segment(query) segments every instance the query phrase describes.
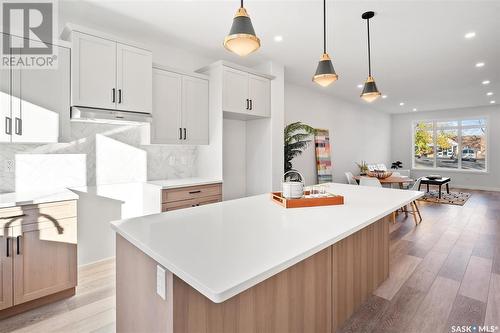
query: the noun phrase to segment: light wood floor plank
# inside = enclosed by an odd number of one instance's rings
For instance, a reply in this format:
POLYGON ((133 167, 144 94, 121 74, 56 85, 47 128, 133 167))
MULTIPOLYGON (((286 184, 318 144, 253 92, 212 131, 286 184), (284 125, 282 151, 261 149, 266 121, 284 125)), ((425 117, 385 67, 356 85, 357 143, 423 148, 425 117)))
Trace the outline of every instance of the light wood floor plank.
POLYGON ((427 292, 431 286, 446 259, 448 255, 447 253, 443 253, 432 250, 426 256, 406 282, 409 287, 422 291, 427 292))
POLYGON ((420 305, 412 322, 406 332, 440 332, 444 330, 447 324, 446 318, 448 318, 460 285, 457 281, 441 277, 437 277, 428 293, 420 305))
POLYGON ((378 296, 386 299, 391 300, 408 278, 414 271, 418 265, 423 259, 416 257, 408 255, 402 255, 400 259, 393 263, 391 267, 388 279, 384 281, 380 287, 373 293, 378 296))
POLYGON ((487 301, 490 279, 492 264, 492 260, 473 256, 471 256, 464 278, 463 278, 459 293, 464 296, 466 296, 486 303, 487 301))
POLYGON ((43 321, 14 331, 16 333, 39 332, 53 332, 69 326, 75 325, 90 318, 95 315, 115 308, 115 296, 106 298, 85 306, 61 314, 50 318, 43 321))
POLYGON ((485 325, 492 325, 499 326, 500 322, 500 275, 496 274, 492 274, 490 282, 490 286, 489 290, 488 301, 486 311, 485 322, 484 320, 485 325))

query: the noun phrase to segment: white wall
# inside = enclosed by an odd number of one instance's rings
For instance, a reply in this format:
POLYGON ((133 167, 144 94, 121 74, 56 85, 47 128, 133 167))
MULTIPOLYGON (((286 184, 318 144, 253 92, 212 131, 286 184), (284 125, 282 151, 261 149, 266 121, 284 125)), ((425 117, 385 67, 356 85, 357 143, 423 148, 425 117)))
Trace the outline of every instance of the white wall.
POLYGON ((246 159, 246 122, 241 120, 225 119, 223 121, 223 149, 224 153, 223 166, 223 194, 224 200, 229 200, 244 197, 246 194, 246 168, 247 164, 246 159))
POLYGON ((496 190, 500 190, 500 106, 494 106, 490 107, 464 108, 460 109, 420 112, 405 114, 398 114, 392 115, 392 137, 391 154, 392 160, 401 160, 405 167, 411 167, 412 160, 412 123, 416 120, 431 120, 461 118, 473 118, 487 116, 489 120, 487 133, 488 132, 489 138, 487 150, 488 166, 489 172, 484 173, 461 171, 456 171, 446 172, 441 170, 435 171, 412 170, 412 177, 417 177, 424 176, 430 173, 438 173, 441 175, 451 177, 452 181, 452 186, 457 187, 475 189, 496 190))
MULTIPOLYGON (((355 163, 364 160, 370 163, 390 163, 390 138, 391 122, 390 115, 371 109, 363 105, 364 102, 360 100, 359 104, 354 104, 340 100, 326 94, 316 92, 311 88, 306 88, 285 82, 285 123, 288 124, 299 120, 315 128, 329 129, 330 134, 331 153, 333 169, 333 182, 346 182, 344 172, 360 173, 355 163)), ((316 162, 313 141, 302 155, 292 161, 293 167, 303 173, 307 185, 316 183, 316 162)))

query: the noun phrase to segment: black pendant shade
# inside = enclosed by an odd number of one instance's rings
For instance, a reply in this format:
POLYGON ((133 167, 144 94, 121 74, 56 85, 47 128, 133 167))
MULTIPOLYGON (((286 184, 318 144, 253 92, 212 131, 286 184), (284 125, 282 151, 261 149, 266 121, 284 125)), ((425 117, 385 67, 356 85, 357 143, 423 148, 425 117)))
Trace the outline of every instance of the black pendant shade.
POLYGON ((365 83, 361 96, 365 101, 370 102, 371 102, 377 99, 381 94, 378 90, 375 82, 373 78, 374 77, 369 76, 365 83))
POLYGON ((369 76, 365 82, 363 90, 360 96, 362 99, 368 102, 372 102, 376 100, 382 94, 379 92, 371 72, 371 58, 370 31, 369 20, 374 17, 375 13, 373 11, 369 11, 362 14, 362 19, 365 19, 367 21, 368 41, 368 58, 369 76))
POLYGON ((323 53, 318 64, 315 74, 313 77, 313 81, 324 87, 329 85, 338 79, 338 76, 335 71, 330 57, 326 51, 326 0, 323 0, 323 36, 324 48, 323 53))
POLYGON ((324 87, 328 86, 330 84, 338 79, 338 76, 335 71, 331 60, 328 54, 324 53, 321 58, 319 62, 314 76, 313 81, 324 87))
POLYGON ((236 13, 228 36, 224 40, 224 47, 228 50, 237 54, 240 56, 245 56, 257 50, 260 46, 260 39, 256 35, 250 18, 246 10, 243 6, 243 1, 241 1, 241 6, 236 13))

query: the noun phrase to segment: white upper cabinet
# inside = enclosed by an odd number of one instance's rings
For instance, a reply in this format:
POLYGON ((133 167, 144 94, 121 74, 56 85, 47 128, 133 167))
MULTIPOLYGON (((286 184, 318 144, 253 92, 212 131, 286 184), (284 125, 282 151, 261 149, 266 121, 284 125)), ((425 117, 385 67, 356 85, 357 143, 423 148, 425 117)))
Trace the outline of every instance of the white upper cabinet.
POLYGON ((73 43, 72 82, 72 105, 109 109, 114 109, 116 105, 116 42, 78 32, 74 32, 72 38, 73 43))
POLYGON ((223 110, 225 111, 241 113, 249 110, 248 85, 248 74, 240 71, 229 68, 224 68, 223 75, 223 110))
POLYGON ((182 75, 158 69, 153 69, 153 120, 151 124, 151 143, 167 144, 170 143, 174 144, 179 143, 182 138, 181 111, 182 111, 182 75))
POLYGON ((58 47, 57 59, 58 59, 57 69, 44 70, 36 69, 22 69, 14 72, 12 86, 20 89, 19 100, 13 95, 13 104, 20 107, 12 110, 13 128, 12 142, 35 143, 63 142, 70 140, 70 49, 63 47, 58 47))
POLYGON ((152 107, 152 56, 151 52, 141 49, 118 43, 117 48, 117 102, 118 104, 117 109, 129 111, 151 113, 152 107))
POLYGON ((270 117, 270 79, 227 67, 224 67, 223 72, 223 111, 259 117, 270 117))
MULTIPOLYGON (((17 67, 0 71, 1 79, 0 88, 1 92, 0 101, 0 109, 2 113, 4 129, 1 136, 1 142, 26 143, 49 143, 64 142, 70 140, 70 74, 71 52, 68 47, 53 45, 57 53, 57 63, 54 68, 40 69, 42 68, 33 69, 29 67, 17 67)), ((38 41, 30 41, 31 45, 42 43, 38 41)), ((19 37, 10 36, 11 39, 19 39, 19 37)))
POLYGON ((209 140, 208 132, 209 124, 209 84, 207 79, 173 72, 166 70, 155 68, 153 71, 153 110, 152 114, 153 118, 151 125, 151 143, 156 144, 184 144, 201 145, 208 144, 209 140))
POLYGON ((269 79, 253 75, 249 75, 248 84, 249 90, 248 97, 249 95, 250 105, 249 110, 251 114, 253 114, 265 117, 270 117, 270 90, 271 88, 269 79))
POLYGON ((208 144, 209 140, 209 85, 208 80, 194 77, 184 76, 183 79, 183 99, 182 122, 183 127, 187 134, 183 137, 188 144, 208 144))
POLYGON ((106 109, 112 109, 145 113, 150 113, 152 109, 152 53, 147 50, 114 40, 109 36, 101 37, 95 33, 93 34, 76 30, 71 32, 70 38, 73 44, 74 61, 72 63, 72 105, 75 106, 106 109))

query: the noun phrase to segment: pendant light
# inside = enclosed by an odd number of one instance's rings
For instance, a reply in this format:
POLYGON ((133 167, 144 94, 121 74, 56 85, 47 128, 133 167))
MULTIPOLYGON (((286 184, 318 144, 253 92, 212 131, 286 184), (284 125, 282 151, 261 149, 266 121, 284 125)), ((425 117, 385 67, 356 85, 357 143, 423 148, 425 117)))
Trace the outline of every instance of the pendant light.
POLYGON ((259 49, 260 45, 260 39, 256 35, 250 18, 246 10, 243 5, 243 0, 241 0, 240 7, 234 16, 232 26, 228 36, 225 37, 224 42, 224 47, 228 50, 235 53, 240 56, 245 56, 259 49))
POLYGON ((322 86, 325 87, 329 85, 338 79, 338 75, 335 72, 334 68, 332 64, 331 59, 326 50, 326 0, 323 0, 323 53, 318 64, 315 74, 313 78, 313 81, 322 86))
POLYGON ((371 61, 370 38, 370 31, 369 20, 374 17, 375 13, 373 11, 369 11, 362 14, 362 19, 365 19, 367 21, 368 41, 368 61, 369 75, 364 85, 363 91, 360 97, 368 102, 372 102, 376 100, 382 94, 378 90, 375 82, 372 76, 371 71, 371 61))

